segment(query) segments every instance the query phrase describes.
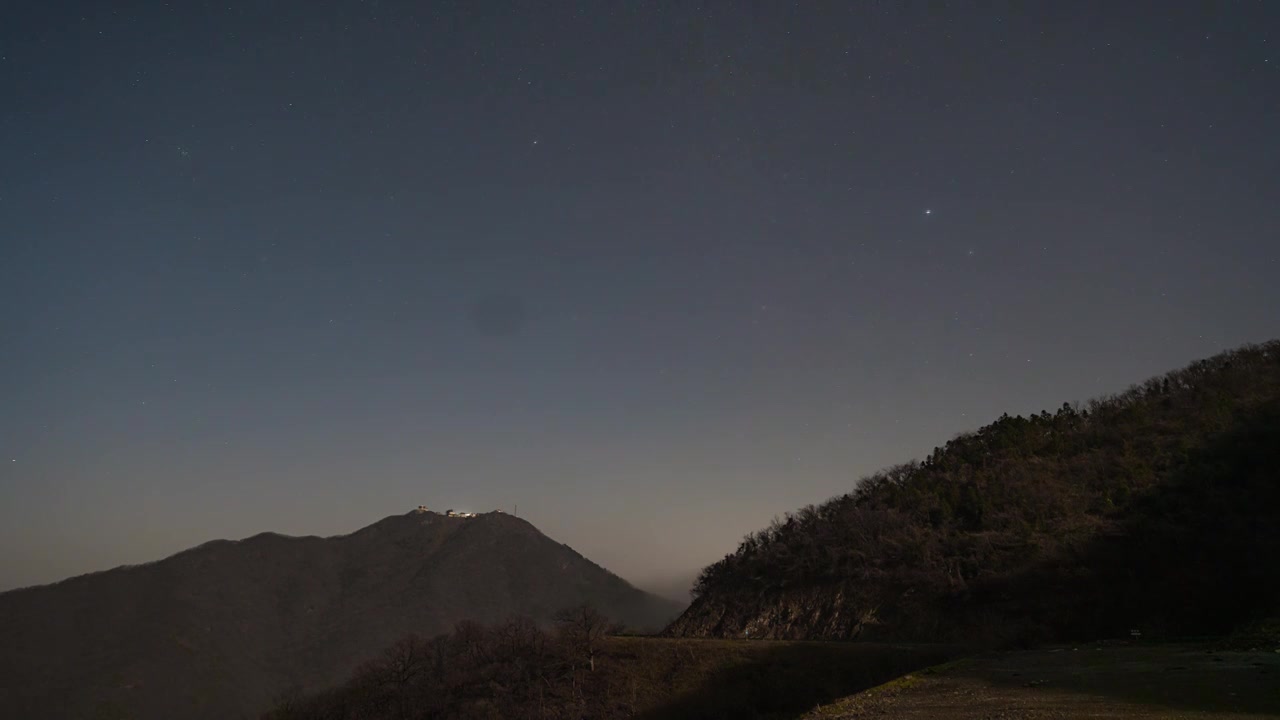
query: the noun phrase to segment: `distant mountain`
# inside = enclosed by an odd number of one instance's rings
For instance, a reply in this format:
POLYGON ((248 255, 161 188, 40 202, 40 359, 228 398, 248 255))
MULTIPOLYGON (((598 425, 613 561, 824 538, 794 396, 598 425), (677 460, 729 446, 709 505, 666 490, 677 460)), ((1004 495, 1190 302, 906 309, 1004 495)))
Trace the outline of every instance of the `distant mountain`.
POLYGON ((924 459, 866 477, 851 493, 802 509, 747 537, 736 551, 704 570, 694 588, 695 601, 666 632, 677 637, 940 640, 1004 644, 1128 635, 1136 629, 1146 638, 1225 633, 1280 611, 1280 340, 1228 352, 1137 385, 1120 394, 1027 417, 1003 417, 982 429, 953 439, 924 459))
POLYGON ((418 511, 387 518, 352 534, 328 538, 262 534, 240 541, 215 540, 152 564, 121 568, 0 594, 0 718, 254 718, 284 692, 307 691, 339 682, 359 664, 410 633, 427 636, 450 630, 460 620, 493 622, 516 614, 547 622, 558 609, 585 602, 632 626, 657 628, 677 614, 679 605, 640 591, 519 518, 496 512, 465 518, 418 511))

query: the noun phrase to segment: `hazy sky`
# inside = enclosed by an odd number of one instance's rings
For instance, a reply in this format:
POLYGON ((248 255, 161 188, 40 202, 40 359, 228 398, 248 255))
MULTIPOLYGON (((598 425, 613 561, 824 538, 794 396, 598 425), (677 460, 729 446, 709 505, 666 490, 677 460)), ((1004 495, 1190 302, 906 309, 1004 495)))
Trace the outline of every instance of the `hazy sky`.
POLYGON ((510 2, 10 2, 0 15, 0 590, 157 558, 215 537, 344 533, 418 505, 473 510, 513 507, 547 533, 638 584, 662 589, 722 555, 775 514, 849 490, 860 475, 916 456, 1005 412, 1027 413, 1113 390, 1228 347, 1280 336, 1280 4, 1272 2, 510 2))

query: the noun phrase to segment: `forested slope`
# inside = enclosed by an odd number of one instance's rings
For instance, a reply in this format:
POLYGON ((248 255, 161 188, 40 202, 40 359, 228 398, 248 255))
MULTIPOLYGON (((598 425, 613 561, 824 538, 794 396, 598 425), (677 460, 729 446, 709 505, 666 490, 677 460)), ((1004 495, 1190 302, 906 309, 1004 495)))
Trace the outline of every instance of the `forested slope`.
POLYGON ((1027 417, 1003 416, 980 430, 956 437, 921 461, 894 467, 862 480, 852 492, 790 514, 744 539, 737 550, 704 570, 695 587, 695 602, 667 631, 674 636, 755 637, 822 639, 873 638, 955 640, 1000 643, 1121 635, 1136 627, 1149 637, 1221 633, 1277 610, 1280 584, 1280 341, 1227 352, 1137 385, 1120 394, 1027 417))

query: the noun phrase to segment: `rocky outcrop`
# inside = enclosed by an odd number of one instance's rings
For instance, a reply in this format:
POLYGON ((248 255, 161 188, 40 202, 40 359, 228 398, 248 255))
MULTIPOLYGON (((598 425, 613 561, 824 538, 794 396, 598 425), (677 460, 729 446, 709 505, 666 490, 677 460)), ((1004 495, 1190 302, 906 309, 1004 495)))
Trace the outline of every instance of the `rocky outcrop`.
POLYGON ((800 639, 849 640, 873 636, 879 624, 876 607, 852 601, 842 589, 811 588, 802 590, 699 598, 667 629, 666 634, 677 637, 729 637, 794 640, 800 639))

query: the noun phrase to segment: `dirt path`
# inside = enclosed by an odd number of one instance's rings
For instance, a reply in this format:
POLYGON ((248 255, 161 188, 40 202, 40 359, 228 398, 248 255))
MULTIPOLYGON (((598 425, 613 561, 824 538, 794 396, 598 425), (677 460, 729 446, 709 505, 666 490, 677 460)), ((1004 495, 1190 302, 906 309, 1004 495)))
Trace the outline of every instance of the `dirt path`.
POLYGON ((976 720, 1061 720, 1123 718, 1245 720, 1280 717, 1280 651, 1229 652, 1191 646, 1104 647, 1082 646, 977 656, 916 673, 811 712, 803 720, 858 720, 869 718, 976 720))

